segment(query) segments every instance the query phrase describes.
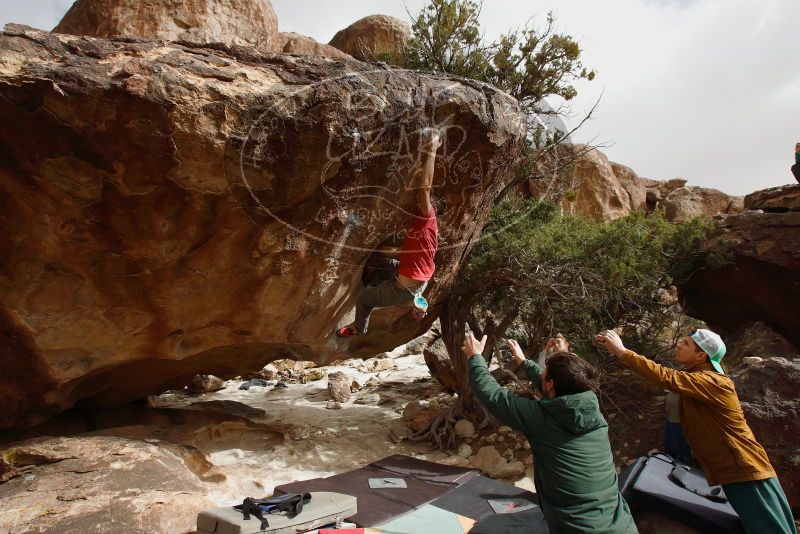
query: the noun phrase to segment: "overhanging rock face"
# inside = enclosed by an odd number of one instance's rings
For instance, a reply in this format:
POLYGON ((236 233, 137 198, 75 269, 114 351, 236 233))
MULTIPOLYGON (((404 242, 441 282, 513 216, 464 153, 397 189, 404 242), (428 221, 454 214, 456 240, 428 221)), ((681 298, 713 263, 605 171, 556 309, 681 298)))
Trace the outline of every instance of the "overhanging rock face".
POLYGON ((511 162, 525 132, 517 102, 491 87, 454 79, 373 67, 359 62, 273 55, 248 48, 206 47, 141 39, 106 40, 53 34, 10 25, 0 37, 0 330, 0 426, 31 424, 75 404, 111 404, 185 385, 197 371, 228 377, 285 356, 327 362, 343 356, 369 355, 389 349, 425 331, 487 218, 491 202, 510 179, 511 162), (416 197, 408 179, 421 160, 419 131, 433 124, 443 130, 445 141, 437 161, 434 196, 445 200, 436 274, 426 294, 435 312, 423 323, 411 321, 406 309, 387 309, 375 313, 369 334, 344 342, 332 334, 353 310, 363 264, 374 247, 406 231, 416 197))

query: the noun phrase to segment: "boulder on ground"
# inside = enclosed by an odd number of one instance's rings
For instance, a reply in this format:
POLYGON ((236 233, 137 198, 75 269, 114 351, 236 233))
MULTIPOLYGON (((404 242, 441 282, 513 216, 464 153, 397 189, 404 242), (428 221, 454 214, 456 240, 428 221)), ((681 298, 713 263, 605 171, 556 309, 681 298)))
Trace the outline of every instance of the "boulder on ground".
POLYGON ((220 378, 213 375, 202 375, 198 374, 193 378, 191 382, 187 387, 188 390, 194 393, 206 393, 220 390, 225 388, 225 381, 220 378))
POLYGON ((198 511, 213 506, 207 496, 208 490, 179 454, 155 444, 115 437, 73 437, 69 438, 41 438, 14 444, 0 452, 5 461, 16 470, 19 475, 0 485, 0 532, 57 532, 66 534, 128 532, 188 532, 194 530, 198 511))
POLYGON ((515 479, 523 476, 525 472, 525 468, 522 462, 516 461, 510 462, 500 454, 494 446, 485 446, 469 459, 470 465, 475 468, 480 470, 492 478, 515 479))
POLYGON ((454 429, 456 435, 466 438, 470 438, 474 436, 476 432, 474 424, 470 420, 463 419, 456 422, 454 429))
POLYGON ((185 386, 199 371, 228 380, 282 357, 326 363, 345 357, 366 357, 391 349, 427 331, 489 215, 491 202, 511 179, 512 164, 526 129, 517 103, 505 93, 450 77, 397 70, 376 70, 360 61, 274 54, 261 48, 209 46, 141 39, 107 40, 45 32, 10 24, 0 35, 0 123, 15 127, 0 129, 0 270, 3 274, 0 314, 0 427, 35 424, 79 402, 106 407, 185 386), (438 155, 433 194, 449 207, 439 220, 442 244, 437 254, 437 273, 425 294, 432 306, 425 321, 412 321, 406 309, 383 308, 372 315, 371 333, 346 340, 335 337, 335 328, 350 321, 360 286, 362 268, 372 249, 408 229, 416 195, 406 180, 422 162, 421 131, 432 124, 439 126, 445 141, 438 155))
POLYGON ((140 37, 197 43, 218 43, 261 46, 271 51, 276 44, 278 26, 277 17, 269 0, 215 0, 167 2, 161 1, 144 3, 140 0, 77 0, 53 30, 55 32, 82 36, 103 37, 140 37))
POLYGON ((329 373, 327 378, 328 380, 328 389, 333 399, 334 400, 341 403, 349 401, 352 395, 351 390, 352 378, 338 370, 337 372, 329 373))
POLYGON ((328 44, 362 61, 372 61, 390 59, 399 60, 404 57, 404 50, 411 33, 411 29, 408 23, 394 17, 383 15, 371 15, 358 20, 346 28, 338 32, 328 44))
POLYGON ((439 417, 442 411, 439 407, 428 407, 422 409, 414 414, 414 416, 408 421, 408 425, 414 433, 421 432, 431 427, 435 420, 439 417))

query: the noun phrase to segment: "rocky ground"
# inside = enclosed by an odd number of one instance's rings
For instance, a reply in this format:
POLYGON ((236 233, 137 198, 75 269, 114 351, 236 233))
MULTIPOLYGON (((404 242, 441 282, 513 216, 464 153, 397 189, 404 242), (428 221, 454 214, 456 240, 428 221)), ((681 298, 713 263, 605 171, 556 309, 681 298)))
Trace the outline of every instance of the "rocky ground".
MULTIPOLYGON (((153 396, 140 404, 110 409, 66 412, 33 429, 4 431, 0 441, 0 532, 85 532, 90 528, 99 532, 191 532, 198 511, 208 506, 233 504, 248 496, 271 494, 276 486, 298 480, 328 476, 362 466, 390 454, 406 454, 446 464, 473 467, 492 477, 532 490, 532 458, 525 438, 508 427, 491 426, 480 430, 466 420, 455 423, 456 442, 451 451, 437 451, 428 440, 414 441, 455 399, 430 374, 423 351, 430 357, 432 337, 425 337, 369 360, 349 360, 318 368, 313 362, 275 361, 259 372, 227 381, 208 375, 198 376, 187 388, 153 396)), ((796 493, 796 447, 792 440, 793 385, 800 380, 799 361, 786 341, 760 324, 747 330, 747 341, 732 351, 731 375, 736 381, 748 419, 783 475, 784 486, 791 497, 796 493)), ((632 378, 627 371, 607 368, 601 395, 618 470, 660 445, 664 393, 632 378), (635 418, 628 412, 632 403, 637 406, 635 418)), ((660 516, 646 513, 636 518, 643 532, 690 532, 660 516)))
POLYGON ((459 424, 459 451, 435 451, 428 443, 405 439, 414 432, 408 426, 420 423, 451 400, 431 377, 421 354, 405 354, 402 349, 391 356, 366 360, 350 360, 330 367, 315 367, 309 362, 278 361, 261 372, 267 385, 240 389, 251 377, 221 382, 210 376, 194 381, 191 389, 214 389, 200 394, 187 389, 150 397, 147 404, 92 412, 68 412, 35 429, 4 432, 0 470, 0 532, 16 533, 55 530, 62 532, 114 532, 123 527, 132 532, 191 532, 197 511, 207 506, 232 504, 248 496, 271 494, 274 487, 292 481, 327 476, 352 469, 392 454, 405 454, 439 462, 480 467, 493 476, 532 487, 524 469, 530 466, 530 454, 523 439, 507 428, 477 436, 471 425, 459 424), (350 398, 344 401, 333 387, 339 374, 347 376, 350 398))

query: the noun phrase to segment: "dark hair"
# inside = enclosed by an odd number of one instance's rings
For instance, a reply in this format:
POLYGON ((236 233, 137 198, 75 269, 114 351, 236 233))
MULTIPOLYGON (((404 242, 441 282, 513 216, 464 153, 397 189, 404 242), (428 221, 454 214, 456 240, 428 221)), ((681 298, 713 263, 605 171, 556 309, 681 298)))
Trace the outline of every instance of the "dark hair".
POLYGON ((547 378, 553 381, 556 396, 575 394, 591 390, 596 392, 599 388, 598 373, 596 369, 584 359, 571 352, 558 352, 549 356, 546 362, 547 378))

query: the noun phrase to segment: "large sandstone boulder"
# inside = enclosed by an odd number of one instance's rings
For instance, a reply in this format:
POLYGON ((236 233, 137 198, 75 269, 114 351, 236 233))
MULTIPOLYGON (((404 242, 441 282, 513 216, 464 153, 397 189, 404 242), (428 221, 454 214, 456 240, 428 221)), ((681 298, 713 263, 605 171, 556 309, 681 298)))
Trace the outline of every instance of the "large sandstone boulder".
POLYGON ((723 330, 734 331, 749 323, 761 321, 796 345, 800 345, 800 211, 775 212, 746 211, 720 218, 716 223, 717 227, 709 238, 708 246, 711 251, 722 251, 731 256, 732 260, 722 266, 708 265, 696 271, 690 279, 681 286, 681 296, 687 313, 723 330))
POLYGON ((797 438, 800 434, 800 399, 797 394, 800 389, 800 355, 795 353, 793 360, 777 357, 767 359, 759 365, 741 365, 731 372, 747 420, 757 439, 766 449, 772 464, 776 470, 791 506, 796 509, 800 506, 800 442, 797 438))
POLYGON ((145 37, 196 43, 215 43, 259 45, 271 49, 275 46, 278 30, 277 17, 269 0, 163 0, 147 2, 140 0, 77 0, 53 31, 61 33, 108 38, 122 36, 145 37))
POLYGON ((307 36, 292 32, 279 32, 276 41, 276 50, 295 55, 307 55, 332 58, 351 58, 350 55, 332 46, 318 42, 312 38, 307 36))
POLYGON ((158 445, 136 440, 112 437, 73 437, 69 438, 42 438, 16 444, 0 452, 6 467, 8 481, 0 485, 0 532, 57 532, 63 534, 134 532, 160 532, 181 533, 194 531, 198 511, 213 506, 207 496, 208 490, 201 481, 187 466, 181 456, 158 445))
POLYGON ((426 331, 488 217, 491 202, 510 180, 511 164, 524 136, 524 120, 515 101, 499 91, 447 77, 374 69, 358 61, 274 55, 261 49, 217 45, 213 48, 143 39, 113 41, 48 33, 10 24, 0 36, 0 372, 0 427, 33 424, 80 401, 83 406, 115 404, 187 385, 197 373, 229 378, 283 357, 326 363, 342 357, 367 356, 392 349, 426 331), (362 265, 377 245, 402 237, 412 221, 416 193, 407 181, 422 160, 420 131, 434 123, 445 137, 437 160, 434 195, 448 206, 441 218, 436 273, 425 294, 432 306, 425 322, 412 321, 408 308, 391 308, 375 312, 369 334, 346 340, 335 338, 334 329, 350 319, 360 285, 362 265))
POLYGON ((674 189, 662 200, 665 208, 665 215, 668 220, 678 222, 688 220, 698 216, 712 216, 723 214, 737 213, 743 210, 743 197, 730 196, 715 189, 690 186, 685 186, 674 189))
POLYGON ((559 145, 554 151, 536 161, 534 173, 540 178, 520 183, 517 189, 520 194, 537 198, 547 198, 561 203, 563 213, 586 215, 598 221, 610 221, 627 215, 635 210, 646 211, 654 209, 660 196, 656 188, 658 199, 651 204, 648 200, 652 189, 657 187, 660 182, 640 177, 629 167, 610 161, 606 155, 596 148, 584 145, 559 145), (560 173, 550 176, 553 168, 565 166, 570 169, 566 175, 560 173))
POLYGON ((404 21, 387 15, 373 15, 362 18, 336 34, 328 44, 362 61, 376 61, 388 56, 396 59, 403 57, 405 46, 411 34, 411 27, 404 21))

